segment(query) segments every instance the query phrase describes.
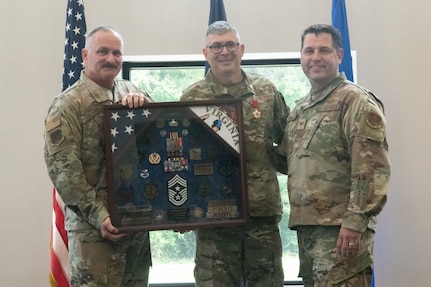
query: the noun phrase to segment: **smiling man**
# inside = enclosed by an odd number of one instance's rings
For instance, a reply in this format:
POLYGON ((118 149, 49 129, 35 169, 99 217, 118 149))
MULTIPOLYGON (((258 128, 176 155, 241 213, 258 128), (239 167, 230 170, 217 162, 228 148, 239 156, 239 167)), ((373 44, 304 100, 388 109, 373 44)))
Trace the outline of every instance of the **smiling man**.
POLYGON ((111 105, 119 102, 130 107, 138 107, 151 100, 146 95, 130 82, 116 78, 122 66, 123 44, 122 36, 113 28, 108 26, 99 26, 89 32, 86 38, 86 45, 82 52, 85 67, 77 82, 54 99, 49 109, 45 122, 45 159, 49 176, 65 204, 65 225, 68 232, 68 242, 71 270, 71 287, 85 286, 94 287, 147 286, 151 258, 148 232, 140 232, 133 234, 120 234, 117 228, 112 224, 108 210, 103 110, 105 105, 111 105))
POLYGON ((291 207, 289 224, 290 228, 297 230, 300 262, 300 275, 303 279, 305 287, 369 287, 371 282, 373 256, 373 240, 376 227, 376 219, 386 202, 390 176, 390 166, 386 136, 386 123, 383 111, 383 104, 368 90, 349 81, 338 71, 343 55, 339 31, 329 25, 319 24, 310 26, 302 33, 301 58, 302 69, 311 83, 311 92, 298 102, 288 118, 285 136, 280 152, 285 153, 288 159, 288 189, 291 207))
POLYGON ((281 141, 289 111, 280 92, 276 88, 272 82, 262 76, 245 73, 240 67, 241 59, 244 54, 244 46, 241 42, 238 30, 226 21, 217 21, 208 27, 203 53, 211 68, 204 79, 188 87, 182 95, 181 100, 201 100, 234 98, 242 100, 244 124, 250 218, 250 222, 243 226, 206 229, 204 228, 196 230, 196 238, 197 246, 194 273, 197 287, 214 287, 241 286, 258 287, 283 286, 282 249, 278 225, 282 214, 282 208, 276 172, 279 168, 276 164, 278 157, 273 146, 281 141))

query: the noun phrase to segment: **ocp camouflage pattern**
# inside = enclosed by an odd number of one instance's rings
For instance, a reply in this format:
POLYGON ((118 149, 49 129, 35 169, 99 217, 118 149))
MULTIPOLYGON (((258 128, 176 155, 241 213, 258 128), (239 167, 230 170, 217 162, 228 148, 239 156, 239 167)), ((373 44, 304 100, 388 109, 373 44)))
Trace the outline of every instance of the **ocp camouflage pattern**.
POLYGON ((114 93, 110 90, 102 88, 92 81, 82 73, 80 79, 71 87, 55 98, 48 112, 45 122, 45 159, 49 175, 66 206, 66 230, 72 230, 93 227, 99 229, 101 222, 109 216, 107 209, 107 192, 106 167, 103 114, 103 107, 118 101, 129 92, 140 92, 137 88, 128 81, 120 80, 115 80, 114 93))
POLYGON ((192 85, 186 89, 180 99, 182 101, 233 98, 242 99, 243 107, 244 129, 246 156, 246 164, 248 183, 248 190, 250 217, 282 215, 282 208, 279 189, 276 172, 279 167, 274 163, 279 162, 279 157, 273 145, 281 143, 289 110, 286 105, 283 97, 271 81, 261 76, 247 73, 242 70, 245 80, 238 85, 228 86, 223 86, 216 82, 211 73, 207 73, 206 79, 198 82, 192 85), (258 101, 258 106, 261 116, 257 119, 253 114, 254 108, 252 105, 252 100, 255 93, 258 101))
POLYGON ((386 123, 383 111, 383 104, 370 92, 361 87, 346 80, 344 74, 340 74, 314 100, 311 93, 297 102, 288 119, 285 136, 279 151, 288 157, 288 189, 291 207, 289 226, 293 228, 302 225, 340 225, 346 228, 362 232, 367 228, 375 230, 376 216, 386 203, 390 176, 390 165, 386 135, 386 123))

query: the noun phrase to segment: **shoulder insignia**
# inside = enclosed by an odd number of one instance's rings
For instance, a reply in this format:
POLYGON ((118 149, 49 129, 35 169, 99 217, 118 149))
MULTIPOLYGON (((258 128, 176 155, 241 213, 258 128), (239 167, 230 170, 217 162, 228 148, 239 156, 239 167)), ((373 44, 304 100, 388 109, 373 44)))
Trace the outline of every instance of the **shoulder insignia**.
POLYGON ((366 119, 366 123, 373 129, 378 129, 382 127, 382 118, 378 115, 376 113, 370 112, 367 117, 366 119))
POLYGON ((45 123, 45 128, 46 132, 48 132, 54 129, 59 126, 60 126, 61 122, 60 117, 57 115, 55 116, 45 123))

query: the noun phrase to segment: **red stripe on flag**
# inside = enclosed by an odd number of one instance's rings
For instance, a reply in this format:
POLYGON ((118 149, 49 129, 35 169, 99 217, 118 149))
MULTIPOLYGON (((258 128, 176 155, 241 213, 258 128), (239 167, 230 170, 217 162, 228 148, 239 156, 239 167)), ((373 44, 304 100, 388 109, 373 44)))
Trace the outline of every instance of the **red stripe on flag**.
POLYGON ((61 264, 58 259, 53 249, 51 249, 51 256, 50 261, 51 265, 50 278, 50 282, 52 287, 66 287, 70 286, 68 280, 65 275, 61 266, 61 264))
MULTIPOLYGON (((79 79, 80 73, 83 68, 82 63, 82 57, 81 50, 85 47, 86 24, 84 12, 84 0, 67 0, 64 54, 63 84, 62 91, 75 83, 79 79)), ((71 274, 68 256, 68 239, 64 221, 64 203, 54 187, 53 194, 53 218, 51 228, 51 238, 50 247, 51 257, 51 267, 49 279, 52 287, 70 287, 69 283, 71 274)))
POLYGON ((64 228, 64 205, 55 188, 53 190, 53 221, 51 226, 50 251, 50 265, 51 267, 49 276, 51 287, 68 287, 70 286, 68 277, 66 273, 71 271, 68 264, 68 243, 67 232, 64 228), (57 257, 60 256, 61 258, 57 257))
POLYGON ((68 243, 67 232, 65 229, 65 220, 63 207, 59 205, 59 199, 57 199, 58 194, 57 193, 55 189, 53 191, 53 207, 55 215, 55 223, 56 227, 62 238, 62 239, 66 246, 68 246, 68 243))

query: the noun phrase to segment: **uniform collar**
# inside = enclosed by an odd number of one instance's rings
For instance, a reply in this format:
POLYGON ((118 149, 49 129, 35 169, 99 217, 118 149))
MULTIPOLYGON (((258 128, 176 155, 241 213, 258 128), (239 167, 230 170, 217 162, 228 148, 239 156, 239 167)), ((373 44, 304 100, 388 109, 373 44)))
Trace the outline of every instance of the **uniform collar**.
POLYGON ((340 72, 338 76, 336 77, 321 90, 319 92, 315 93, 311 90, 310 91, 306 97, 304 99, 306 103, 307 101, 310 105, 314 105, 316 103, 321 101, 331 94, 339 85, 347 80, 345 75, 344 72, 340 72))
POLYGON ((90 93, 97 102, 104 102, 109 100, 113 102, 116 102, 115 95, 115 89, 117 81, 118 80, 114 80, 114 85, 112 89, 107 89, 102 87, 85 75, 84 71, 81 71, 81 79, 88 89, 90 93))
POLYGON ((235 98, 240 98, 246 95, 251 95, 255 93, 253 87, 249 78, 245 72, 241 68, 241 72, 243 76, 243 80, 236 84, 229 85, 225 85, 218 83, 212 74, 210 69, 206 75, 206 80, 212 92, 215 97, 225 97, 228 95, 235 98))

